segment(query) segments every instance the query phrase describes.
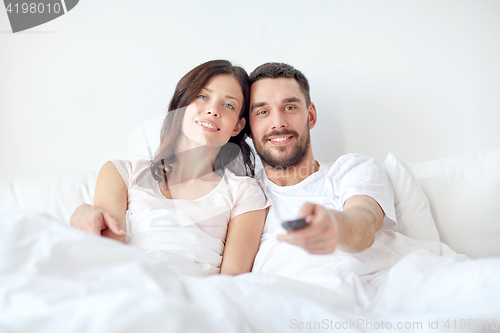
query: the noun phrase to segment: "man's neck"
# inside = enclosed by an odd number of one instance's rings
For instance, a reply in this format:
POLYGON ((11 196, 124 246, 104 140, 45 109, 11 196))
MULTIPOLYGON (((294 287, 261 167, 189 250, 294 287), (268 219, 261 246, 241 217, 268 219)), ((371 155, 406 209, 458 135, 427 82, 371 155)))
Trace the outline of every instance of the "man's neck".
POLYGON ((302 162, 294 166, 288 167, 283 167, 273 168, 268 165, 264 164, 264 168, 267 176, 269 180, 279 186, 288 186, 295 185, 301 182, 306 178, 319 170, 319 164, 314 158, 311 151, 302 162))

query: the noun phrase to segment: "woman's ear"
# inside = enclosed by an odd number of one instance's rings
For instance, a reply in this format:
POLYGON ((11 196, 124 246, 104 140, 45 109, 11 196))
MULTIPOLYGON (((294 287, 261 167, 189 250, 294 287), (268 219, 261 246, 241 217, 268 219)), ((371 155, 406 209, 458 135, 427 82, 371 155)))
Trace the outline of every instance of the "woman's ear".
POLYGON ((246 120, 245 118, 241 118, 235 126, 231 135, 232 136, 236 136, 242 131, 245 126, 246 122, 246 120))

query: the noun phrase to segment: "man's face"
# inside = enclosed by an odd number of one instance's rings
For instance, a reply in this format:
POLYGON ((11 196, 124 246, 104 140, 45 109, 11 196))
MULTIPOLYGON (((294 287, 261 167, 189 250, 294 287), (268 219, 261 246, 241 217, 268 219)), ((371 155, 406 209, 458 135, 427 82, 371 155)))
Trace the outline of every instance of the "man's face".
POLYGON ((255 148, 264 163, 274 168, 285 168, 297 165, 305 158, 310 149, 310 140, 309 129, 314 127, 316 120, 316 112, 314 104, 306 105, 305 98, 296 80, 291 78, 267 78, 259 80, 252 84, 251 91, 250 127, 255 148))

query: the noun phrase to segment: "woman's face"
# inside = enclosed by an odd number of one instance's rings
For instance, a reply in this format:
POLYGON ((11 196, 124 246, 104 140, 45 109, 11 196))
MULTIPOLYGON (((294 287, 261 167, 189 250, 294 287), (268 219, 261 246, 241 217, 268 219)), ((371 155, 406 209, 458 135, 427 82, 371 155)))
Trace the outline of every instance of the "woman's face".
POLYGON ((240 86, 238 82, 233 76, 222 74, 211 78, 204 88, 200 91, 198 96, 186 108, 181 130, 187 140, 188 146, 183 148, 189 148, 212 143, 227 143, 231 137, 237 135, 243 128, 245 124, 245 118, 239 119, 239 116, 243 101, 243 94, 240 86))

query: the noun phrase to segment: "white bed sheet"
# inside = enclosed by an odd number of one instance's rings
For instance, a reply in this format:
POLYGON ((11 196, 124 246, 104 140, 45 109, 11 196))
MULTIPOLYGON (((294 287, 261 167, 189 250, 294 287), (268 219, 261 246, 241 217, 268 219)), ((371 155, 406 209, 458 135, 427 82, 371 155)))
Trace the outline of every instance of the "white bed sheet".
POLYGON ((391 331, 453 332, 453 319, 458 326, 461 319, 489 321, 500 321, 500 258, 468 260, 449 252, 436 256, 432 251, 444 251, 443 247, 406 239, 397 234, 379 233, 373 250, 354 256, 337 252, 328 264, 316 265, 302 257, 280 250, 281 245, 268 243, 275 253, 261 252, 267 258, 257 272, 234 277, 217 275, 208 277, 179 276, 166 265, 130 246, 75 230, 60 224, 47 215, 21 211, 3 211, 0 215, 0 332, 232 332, 316 332, 335 331, 335 325, 343 325, 342 331, 381 331, 380 325, 391 323, 391 331), (404 329, 405 324, 421 321, 422 329, 404 329), (384 244, 392 246, 392 250, 384 249, 384 244), (450 327, 443 326, 448 319, 450 327), (439 329, 434 329, 437 320, 439 329))

